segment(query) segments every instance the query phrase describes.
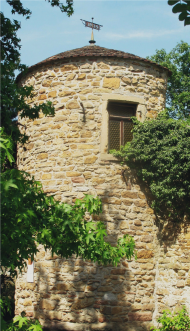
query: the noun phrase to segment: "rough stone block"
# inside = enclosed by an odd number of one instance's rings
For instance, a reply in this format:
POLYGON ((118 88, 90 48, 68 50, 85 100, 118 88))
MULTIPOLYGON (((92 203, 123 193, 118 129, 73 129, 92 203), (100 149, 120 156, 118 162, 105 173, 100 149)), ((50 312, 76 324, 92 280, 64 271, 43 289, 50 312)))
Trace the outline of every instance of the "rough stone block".
POLYGON ((151 321, 152 319, 152 313, 150 312, 139 312, 133 313, 131 311, 128 315, 129 321, 151 321))
POLYGON ((57 94, 57 92, 56 91, 52 91, 48 93, 48 98, 53 97, 51 98, 55 98, 57 94))
POLYGON ((95 300, 94 298, 90 297, 91 298, 77 299, 77 301, 72 304, 72 309, 80 309, 88 307, 94 304, 95 300))
POLYGON ((114 275, 124 275, 126 271, 126 269, 121 268, 115 269, 115 268, 111 270, 111 274, 114 275))
POLYGON ((66 64, 68 65, 63 65, 65 66, 61 67, 61 71, 64 72, 73 70, 77 70, 78 69, 75 65, 71 64, 66 64))
POLYGON ((92 164, 96 162, 97 158, 96 156, 89 156, 84 159, 84 164, 92 164))
POLYGON ((76 100, 72 100, 74 101, 71 101, 66 104, 66 108, 69 109, 75 109, 80 108, 79 104, 76 100))
POLYGON ((106 88, 118 89, 120 86, 120 79, 118 78, 107 78, 105 77, 103 81, 103 87, 106 88))
POLYGON ((40 309, 53 310, 54 310, 57 304, 57 301, 50 300, 46 299, 41 299, 40 302, 40 309))

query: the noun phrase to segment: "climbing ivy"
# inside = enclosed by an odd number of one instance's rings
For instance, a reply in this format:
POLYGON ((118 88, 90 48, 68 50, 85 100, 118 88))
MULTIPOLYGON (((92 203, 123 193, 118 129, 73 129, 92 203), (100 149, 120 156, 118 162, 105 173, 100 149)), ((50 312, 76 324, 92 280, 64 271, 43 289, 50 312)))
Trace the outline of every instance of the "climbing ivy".
POLYGON ((134 125, 133 133, 134 137, 132 141, 121 147, 120 151, 110 151, 117 157, 121 159, 123 163, 128 165, 132 169, 134 169, 137 176, 150 190, 152 194, 152 200, 151 205, 154 209, 157 215, 161 215, 167 218, 169 217, 176 221, 181 221, 186 216, 190 215, 190 134, 190 128, 189 123, 181 120, 176 120, 169 118, 167 114, 163 112, 155 119, 151 120, 147 120, 143 123, 139 122, 136 118, 133 119, 134 125))

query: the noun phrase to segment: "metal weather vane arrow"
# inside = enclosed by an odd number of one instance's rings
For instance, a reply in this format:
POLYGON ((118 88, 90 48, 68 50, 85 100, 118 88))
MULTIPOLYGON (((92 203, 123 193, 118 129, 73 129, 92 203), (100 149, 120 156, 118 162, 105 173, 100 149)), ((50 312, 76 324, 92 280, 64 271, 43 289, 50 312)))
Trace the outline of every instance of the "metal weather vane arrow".
POLYGON ((102 26, 103 28, 103 25, 99 25, 99 24, 93 22, 93 18, 94 19, 92 16, 92 22, 91 22, 81 19, 82 22, 85 26, 86 27, 92 28, 91 39, 89 42, 90 44, 94 44, 96 41, 94 39, 93 29, 95 29, 99 31, 102 26))

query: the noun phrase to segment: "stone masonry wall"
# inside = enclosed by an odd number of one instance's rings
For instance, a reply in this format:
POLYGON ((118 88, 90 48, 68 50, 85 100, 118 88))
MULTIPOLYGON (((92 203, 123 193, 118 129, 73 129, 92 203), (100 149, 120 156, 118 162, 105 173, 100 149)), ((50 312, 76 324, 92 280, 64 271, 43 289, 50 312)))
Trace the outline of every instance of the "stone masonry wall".
MULTIPOLYGON (((24 118, 22 121, 30 138, 26 146, 18 148, 18 165, 20 170, 24 170, 34 175, 35 179, 41 181, 45 192, 55 195, 56 200, 71 203, 77 198, 82 198, 86 193, 101 197, 103 204, 103 214, 98 218, 106 223, 108 235, 107 239, 114 244, 118 237, 126 233, 135 237, 138 258, 136 262, 124 260, 115 268, 111 266, 103 267, 88 261, 72 258, 67 260, 54 256, 40 248, 35 260, 35 283, 26 283, 26 273, 20 275, 17 281, 16 300, 16 313, 26 310, 27 316, 38 317, 46 328, 72 330, 114 330, 133 331, 148 330, 164 308, 175 309, 184 303, 190 309, 190 229, 179 229, 179 237, 170 225, 163 229, 157 224, 155 216, 147 201, 147 194, 128 169, 122 174, 123 167, 116 161, 102 159, 100 151, 101 141, 102 109, 105 95, 111 94, 128 97, 140 97, 144 99, 144 117, 153 118, 165 107, 166 71, 146 63, 128 60, 77 58, 75 60, 61 61, 49 67, 44 67, 30 74, 23 83, 34 86, 34 98, 28 101, 31 106, 49 100, 53 102, 56 112, 55 117, 45 117, 41 114, 39 119, 32 121, 24 118)), ((140 113, 136 116, 141 120, 140 113)))

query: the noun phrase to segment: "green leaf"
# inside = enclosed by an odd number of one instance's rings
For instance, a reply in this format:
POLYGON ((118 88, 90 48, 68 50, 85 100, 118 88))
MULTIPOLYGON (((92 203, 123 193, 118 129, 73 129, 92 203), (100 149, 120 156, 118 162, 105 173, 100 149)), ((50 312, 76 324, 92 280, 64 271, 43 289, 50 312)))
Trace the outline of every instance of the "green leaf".
POLYGON ((187 6, 188 5, 179 3, 175 5, 172 10, 173 13, 178 13, 179 12, 186 11, 187 6))
POLYGON ((185 20, 184 25, 187 26, 185 25, 190 25, 190 17, 186 17, 185 20))
POLYGON ((182 21, 187 17, 187 12, 186 11, 182 12, 179 16, 179 20, 182 21))

